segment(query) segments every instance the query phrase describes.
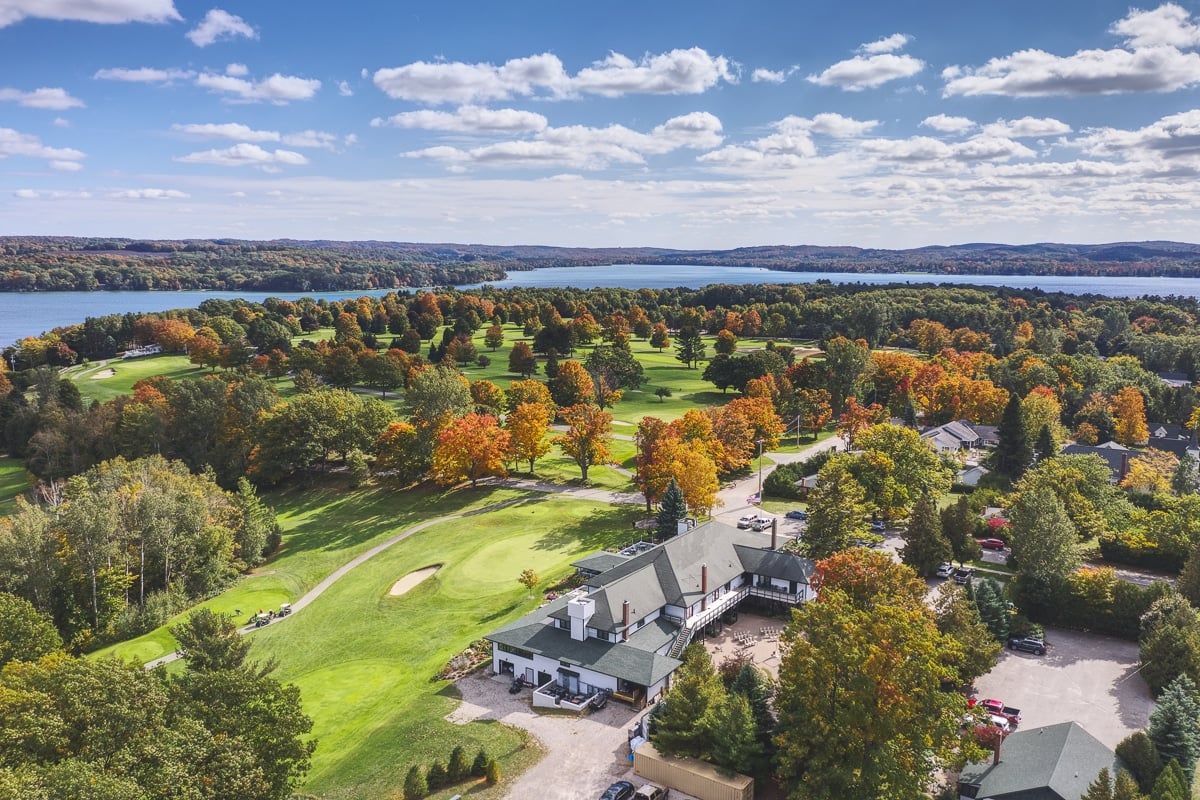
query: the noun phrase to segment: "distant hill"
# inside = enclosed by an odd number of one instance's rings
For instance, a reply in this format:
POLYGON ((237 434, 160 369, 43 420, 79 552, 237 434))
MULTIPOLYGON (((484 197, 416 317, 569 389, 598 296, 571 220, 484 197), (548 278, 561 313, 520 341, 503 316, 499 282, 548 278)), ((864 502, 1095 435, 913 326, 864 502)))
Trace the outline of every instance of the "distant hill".
POLYGON ((760 246, 718 250, 687 250, 656 248, 579 248, 530 245, 502 246, 474 244, 365 241, 193 239, 181 240, 63 237, 0 237, 0 291, 216 289, 278 291, 319 291, 398 288, 497 281, 509 272, 547 267, 572 267, 614 264, 684 264, 755 267, 794 272, 826 271, 888 273, 921 271, 950 276, 967 274, 1200 277, 1200 245, 1165 241, 1119 242, 1092 245, 1049 243, 1022 245, 979 243, 892 250, 839 246, 760 246))

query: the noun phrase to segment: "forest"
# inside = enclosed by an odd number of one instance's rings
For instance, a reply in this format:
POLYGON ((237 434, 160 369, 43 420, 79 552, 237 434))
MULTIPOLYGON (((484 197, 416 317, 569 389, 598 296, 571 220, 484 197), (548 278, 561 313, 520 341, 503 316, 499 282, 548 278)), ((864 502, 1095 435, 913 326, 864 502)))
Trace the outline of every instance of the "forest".
POLYGON ((1200 246, 1173 242, 1116 243, 1101 245, 1040 244, 1036 245, 975 244, 897 250, 804 246, 751 247, 714 251, 690 251, 655 248, 572 248, 376 242, 210 240, 136 240, 113 238, 43 237, 0 237, 0 291, 186 290, 330 291, 461 285, 499 280, 509 272, 549 267, 577 267, 613 264, 656 264, 754 267, 793 272, 845 272, 1024 275, 1200 277, 1200 246))

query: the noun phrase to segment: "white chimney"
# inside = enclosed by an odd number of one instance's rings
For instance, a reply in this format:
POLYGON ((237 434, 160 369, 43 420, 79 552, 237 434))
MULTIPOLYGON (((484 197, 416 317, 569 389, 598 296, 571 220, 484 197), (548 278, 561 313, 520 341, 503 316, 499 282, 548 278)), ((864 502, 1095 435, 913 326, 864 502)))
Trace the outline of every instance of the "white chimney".
POLYGON ((587 596, 584 596, 568 601, 567 608, 571 623, 571 638, 578 641, 585 641, 586 637, 586 628, 588 620, 593 616, 595 609, 595 601, 587 596))

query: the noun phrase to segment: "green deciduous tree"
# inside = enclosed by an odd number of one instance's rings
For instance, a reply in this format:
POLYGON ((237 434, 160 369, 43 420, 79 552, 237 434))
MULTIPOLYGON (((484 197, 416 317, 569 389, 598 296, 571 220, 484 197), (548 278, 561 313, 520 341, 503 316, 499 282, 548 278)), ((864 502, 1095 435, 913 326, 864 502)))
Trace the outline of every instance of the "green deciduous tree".
POLYGON ((1065 591, 1067 579, 1080 565, 1075 528, 1060 500, 1049 488, 1037 487, 1020 493, 1009 514, 1011 525, 1011 545, 1018 572, 1017 591, 1020 606, 1029 614, 1034 617, 1049 610, 1065 591))
POLYGON ((243 666, 251 641, 239 635, 236 622, 229 616, 216 613, 209 609, 202 608, 194 611, 180 624, 170 627, 169 631, 175 638, 190 670, 201 672, 235 669, 243 666))
POLYGON ((943 532, 951 547, 954 559, 960 563, 980 559, 982 550, 975 536, 976 518, 972 511, 967 497, 962 496, 953 504, 941 510, 940 515, 943 532))
POLYGON ((940 564, 949 561, 953 554, 950 544, 943 534, 938 513, 932 495, 927 492, 919 497, 913 507, 909 522, 904 534, 905 544, 900 553, 903 563, 910 565, 921 577, 930 577, 935 574, 940 564))
POLYGON ((0 668, 11 661, 34 661, 42 656, 62 650, 63 644, 61 638, 49 617, 36 609, 29 601, 11 594, 0 592, 0 668))
POLYGON ((822 559, 852 546, 855 540, 869 537, 865 491, 851 473, 852 456, 837 453, 819 470, 817 486, 810 491, 808 500, 810 512, 809 522, 802 541, 806 554, 812 559, 822 559))
POLYGON ((1159 693, 1180 675, 1187 675, 1193 683, 1200 677, 1200 618, 1184 597, 1172 593, 1155 600, 1142 618, 1139 645, 1142 676, 1155 694, 1159 693))
POLYGON ((933 605, 938 630, 954 641, 955 647, 944 650, 944 656, 957 671, 957 685, 969 685, 977 678, 989 672, 995 664, 1001 649, 999 642, 982 620, 978 609, 968 596, 964 588, 952 582, 945 582, 937 591, 933 605))

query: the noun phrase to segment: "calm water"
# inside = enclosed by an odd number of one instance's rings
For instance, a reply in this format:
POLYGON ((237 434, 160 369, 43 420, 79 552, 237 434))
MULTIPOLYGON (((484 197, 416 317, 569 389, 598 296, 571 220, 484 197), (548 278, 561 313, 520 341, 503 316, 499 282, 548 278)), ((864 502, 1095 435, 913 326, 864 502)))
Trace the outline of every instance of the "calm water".
MULTIPOLYGON (((996 276, 952 276, 917 274, 795 273, 754 268, 668 265, 611 265, 595 267, 553 268, 511 273, 507 279, 489 284, 499 288, 570 286, 584 288, 648 288, 699 287, 716 283, 809 283, 822 279, 838 283, 873 285, 897 282, 935 284, 945 282, 972 285, 1029 288, 1076 293, 1095 293, 1117 297, 1134 297, 1144 295, 1178 295, 1200 297, 1200 279, 1165 278, 996 276)), ((126 312, 140 313, 198 306, 205 298, 261 300, 268 296, 294 299, 304 296, 342 299, 367 295, 381 296, 386 291, 358 291, 327 293, 165 291, 161 292, 66 292, 31 294, 0 293, 0 347, 55 327, 81 322, 86 318, 126 312)))

